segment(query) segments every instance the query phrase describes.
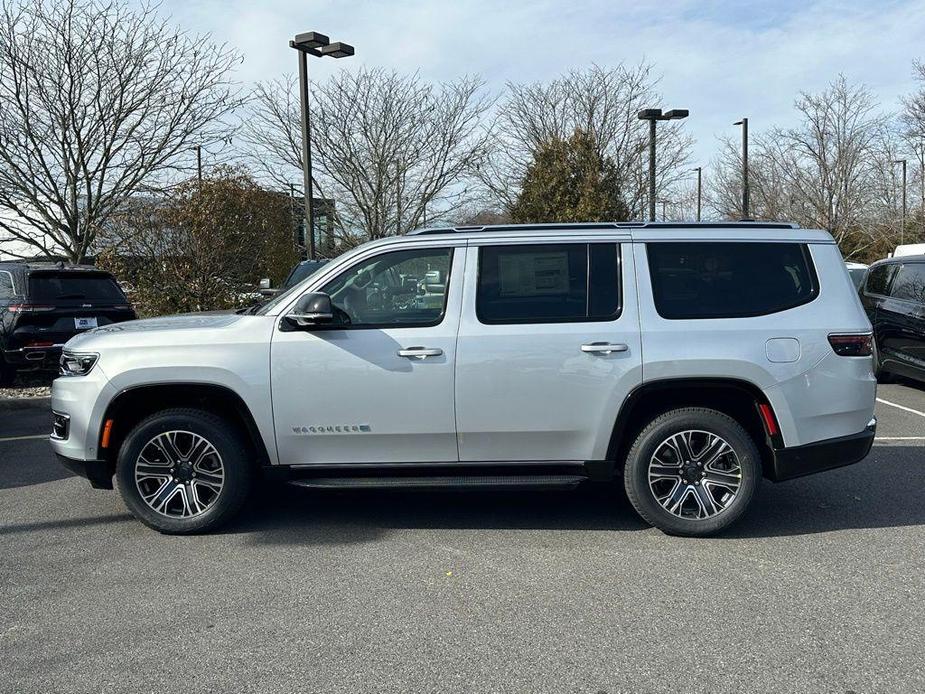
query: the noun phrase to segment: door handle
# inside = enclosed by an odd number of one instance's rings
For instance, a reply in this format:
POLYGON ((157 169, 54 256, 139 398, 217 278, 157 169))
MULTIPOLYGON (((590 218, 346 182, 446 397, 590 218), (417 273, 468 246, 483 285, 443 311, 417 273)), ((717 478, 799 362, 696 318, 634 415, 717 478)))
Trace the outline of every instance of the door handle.
POLYGON ((401 349, 397 352, 398 356, 402 357, 424 359, 431 356, 440 356, 443 354, 443 350, 439 348, 429 348, 418 346, 409 347, 401 349))
POLYGON ((583 344, 581 347, 581 351, 586 353, 607 354, 618 352, 626 352, 629 348, 627 344, 622 343, 592 342, 594 343, 583 344))

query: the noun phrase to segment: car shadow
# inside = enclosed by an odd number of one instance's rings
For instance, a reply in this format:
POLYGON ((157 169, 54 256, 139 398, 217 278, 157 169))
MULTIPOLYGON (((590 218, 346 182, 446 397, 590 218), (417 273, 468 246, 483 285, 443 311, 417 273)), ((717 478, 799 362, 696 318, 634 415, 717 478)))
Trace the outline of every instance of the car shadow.
POLYGON ((225 532, 250 534, 255 542, 266 544, 338 544, 373 541, 395 530, 420 529, 450 529, 473 530, 502 529, 540 530, 601 530, 616 531, 641 530, 647 527, 635 514, 619 490, 610 485, 587 485, 571 491, 428 491, 352 490, 346 491, 312 490, 285 485, 266 483, 260 490, 248 508, 225 532))
MULTIPOLYGON (((245 512, 226 532, 252 534, 254 542, 276 544, 333 544, 374 541, 394 530, 417 529, 486 529, 635 531, 649 528, 636 515, 618 484, 585 485, 573 491, 524 492, 480 491, 453 492, 343 491, 310 490, 279 484, 265 484, 245 512)), ((878 446, 863 463, 779 484, 764 481, 752 509, 742 521, 718 537, 729 539, 769 538, 857 529, 916 526, 925 524, 925 507, 920 500, 921 490, 925 489, 925 448, 909 446, 878 446)))

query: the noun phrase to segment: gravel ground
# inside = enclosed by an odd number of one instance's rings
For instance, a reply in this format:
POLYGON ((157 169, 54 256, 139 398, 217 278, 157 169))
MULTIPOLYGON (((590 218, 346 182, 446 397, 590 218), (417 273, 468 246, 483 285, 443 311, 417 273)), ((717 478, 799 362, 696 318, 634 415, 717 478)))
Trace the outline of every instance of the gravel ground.
POLYGON ((24 372, 18 373, 13 387, 0 388, 0 399, 42 398, 49 397, 51 384, 56 374, 50 371, 24 372))

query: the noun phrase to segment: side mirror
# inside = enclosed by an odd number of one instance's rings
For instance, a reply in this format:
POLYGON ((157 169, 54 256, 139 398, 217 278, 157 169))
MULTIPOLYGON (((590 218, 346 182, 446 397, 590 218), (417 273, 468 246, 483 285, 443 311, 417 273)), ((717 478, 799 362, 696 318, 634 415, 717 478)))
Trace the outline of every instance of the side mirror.
POLYGON ((298 301, 292 311, 285 317, 288 322, 296 327, 307 328, 331 322, 334 316, 331 300, 327 294, 319 292, 313 292, 302 295, 298 301))
POLYGON ((269 278, 264 278, 259 281, 258 289, 262 290, 269 289, 271 288, 271 282, 269 278))

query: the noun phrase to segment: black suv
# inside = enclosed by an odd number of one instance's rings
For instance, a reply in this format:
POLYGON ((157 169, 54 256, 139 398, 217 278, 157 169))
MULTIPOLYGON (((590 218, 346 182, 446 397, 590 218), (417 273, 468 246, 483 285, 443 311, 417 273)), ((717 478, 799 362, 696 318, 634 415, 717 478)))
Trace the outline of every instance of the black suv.
POLYGON ((0 385, 11 385, 17 370, 56 368, 63 344, 77 333, 91 328, 134 319, 136 315, 123 292, 112 275, 92 267, 45 263, 0 262, 0 385))
POLYGON ((874 328, 877 377, 882 382, 894 374, 925 381, 925 255, 900 257, 877 262, 871 266, 860 290, 861 301, 874 328))

